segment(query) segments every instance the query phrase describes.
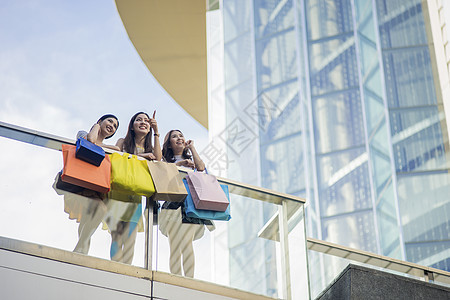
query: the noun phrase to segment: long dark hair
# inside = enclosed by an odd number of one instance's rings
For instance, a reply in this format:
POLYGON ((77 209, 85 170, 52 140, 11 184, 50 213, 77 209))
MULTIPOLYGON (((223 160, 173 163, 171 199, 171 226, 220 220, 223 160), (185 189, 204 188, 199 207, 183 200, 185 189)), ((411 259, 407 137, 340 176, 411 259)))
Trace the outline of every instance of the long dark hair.
POLYGON ((106 114, 102 116, 98 119, 97 124, 99 124, 105 120, 105 119, 110 118, 114 118, 117 122, 117 127, 113 134, 107 137, 105 137, 105 139, 109 139, 110 138, 116 133, 119 126, 119 121, 117 117, 115 115, 111 114, 106 114))
MULTIPOLYGON (((126 135, 124 139, 123 148, 123 150, 129 153, 134 154, 135 152, 135 133, 133 127, 133 125, 136 119, 139 114, 144 114, 150 119, 149 115, 147 113, 143 112, 137 112, 131 119, 128 126, 128 130, 126 135)), ((153 148, 151 139, 152 135, 152 131, 151 126, 149 131, 150 132, 146 135, 144 145, 145 150, 144 148, 145 153, 149 153, 153 152, 153 148)))
MULTIPOLYGON (((175 162, 175 158, 174 153, 172 147, 171 149, 170 140, 171 134, 175 131, 177 131, 183 134, 180 130, 176 129, 173 129, 166 134, 163 145, 162 154, 166 162, 170 162, 171 163, 175 162)), ((182 153, 182 157, 185 159, 191 159, 191 155, 189 153, 189 149, 185 147, 182 153)))

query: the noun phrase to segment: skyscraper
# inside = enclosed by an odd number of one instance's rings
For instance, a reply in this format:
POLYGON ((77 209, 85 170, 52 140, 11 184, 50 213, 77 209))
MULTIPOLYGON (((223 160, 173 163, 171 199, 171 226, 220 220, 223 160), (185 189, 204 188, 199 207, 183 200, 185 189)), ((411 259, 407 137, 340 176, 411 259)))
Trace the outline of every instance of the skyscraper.
MULTIPOLYGON (((224 40, 215 42, 215 50, 209 46, 209 57, 223 58, 223 84, 210 85, 210 128, 212 139, 221 140, 227 147, 227 177, 307 198, 307 235, 339 244, 450 271, 450 155, 448 129, 441 78, 436 70, 440 64, 448 65, 434 53, 436 44, 431 33, 430 11, 426 1, 414 0, 260 0, 222 0, 220 10, 211 17, 221 20, 224 40), (221 125, 215 126, 211 112, 222 112, 221 125), (223 54, 216 49, 223 42, 223 54)), ((230 237, 230 262, 237 262, 252 242, 257 242, 255 232, 230 237)), ((271 218, 273 212, 250 205, 233 211, 234 218, 244 218, 248 211, 259 211, 262 225, 271 218)), ((268 272, 276 249, 267 249, 265 263, 255 267, 255 272, 268 272)), ((269 274, 266 283, 254 283, 268 292, 271 280, 269 274)))

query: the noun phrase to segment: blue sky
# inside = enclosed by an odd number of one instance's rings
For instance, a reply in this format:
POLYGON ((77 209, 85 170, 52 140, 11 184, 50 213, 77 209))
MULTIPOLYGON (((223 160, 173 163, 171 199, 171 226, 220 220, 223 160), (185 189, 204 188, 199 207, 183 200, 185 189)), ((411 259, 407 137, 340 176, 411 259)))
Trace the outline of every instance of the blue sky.
POLYGON ((113 0, 81 1, 23 0, 19 1, 1 0, 0 8, 0 120, 6 122, 70 138, 74 138, 79 129, 87 130, 103 113, 113 113, 119 117, 120 125, 119 131, 111 140, 113 144, 120 137, 124 136, 129 119, 137 111, 157 112, 157 118, 162 136, 171 128, 180 128, 188 138, 193 138, 199 151, 207 142, 207 131, 189 115, 164 91, 145 66, 128 38, 113 0))

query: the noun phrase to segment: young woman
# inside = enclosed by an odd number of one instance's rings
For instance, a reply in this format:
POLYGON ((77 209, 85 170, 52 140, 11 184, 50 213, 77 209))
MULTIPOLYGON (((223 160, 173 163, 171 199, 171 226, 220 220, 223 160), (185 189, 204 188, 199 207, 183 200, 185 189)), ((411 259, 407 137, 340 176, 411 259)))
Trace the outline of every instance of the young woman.
MULTIPOLYGON (((79 239, 75 247, 74 251, 80 253, 87 254, 89 250, 91 237, 102 220, 106 212, 106 205, 102 200, 102 196, 96 192, 88 190, 85 190, 79 194, 75 194, 69 193, 65 194, 65 210, 69 215, 69 219, 75 219, 79 222, 78 233, 79 239)), ((117 117, 111 114, 106 114, 101 117, 91 128, 89 132, 83 131, 78 131, 77 138, 83 138, 99 146, 116 150, 120 150, 117 146, 104 144, 103 141, 112 137, 117 130, 119 123, 117 117)))
MULTIPOLYGON (((143 230, 141 196, 133 196, 134 201, 129 202, 118 201, 110 197, 108 204, 108 212, 105 221, 111 232, 112 241, 110 251, 111 260, 131 264, 133 259, 135 242, 137 232, 143 230)), ((120 151, 140 156, 149 160, 161 160, 162 154, 159 139, 159 135, 157 123, 155 116, 156 110, 151 119, 146 112, 138 112, 130 120, 127 133, 125 137, 118 140, 116 144, 120 151), (152 137, 155 143, 152 146, 152 137)))
POLYGON ((131 118, 125 138, 120 138, 116 144, 121 150, 131 154, 135 154, 150 160, 161 160, 162 155, 159 138, 160 136, 158 129, 157 122, 155 118, 156 111, 155 110, 151 119, 148 114, 144 112, 138 112, 131 118), (152 144, 152 129, 153 131, 154 147, 152 144))
POLYGON ((103 140, 111 138, 117 130, 119 123, 117 117, 111 114, 104 115, 93 125, 88 133, 84 131, 79 131, 77 135, 77 139, 82 138, 86 139, 91 142, 102 147, 109 148, 115 150, 119 150, 119 147, 112 145, 107 145, 103 144, 103 140))
MULTIPOLYGON (((204 233, 204 225, 206 225, 210 231, 214 230, 213 222, 196 219, 182 217, 183 202, 165 202, 162 207, 159 217, 160 231, 169 238, 170 256, 169 266, 171 273, 175 274, 182 275, 181 266, 182 263, 185 276, 194 278, 195 258, 193 246, 193 241, 202 237, 204 233)), ((165 137, 162 151, 164 160, 170 163, 174 163, 179 166, 200 171, 205 170, 205 165, 199 156, 194 146, 194 142, 191 140, 186 141, 183 134, 180 130, 171 130, 165 137)))
POLYGON ((203 171, 205 169, 205 165, 199 156, 194 146, 194 142, 191 140, 185 141, 183 133, 179 130, 171 130, 166 135, 164 140, 163 149, 163 157, 167 162, 174 163, 178 166, 182 166, 187 168, 196 169, 199 171, 203 171))

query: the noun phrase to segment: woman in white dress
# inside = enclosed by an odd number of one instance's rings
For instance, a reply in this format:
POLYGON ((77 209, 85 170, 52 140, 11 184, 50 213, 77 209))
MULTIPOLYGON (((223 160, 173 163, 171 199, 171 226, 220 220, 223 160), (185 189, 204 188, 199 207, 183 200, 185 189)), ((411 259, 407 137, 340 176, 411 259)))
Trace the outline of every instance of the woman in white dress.
MULTIPOLYGON (((106 205, 104 201, 104 195, 84 188, 81 192, 75 193, 58 192, 58 194, 64 194, 64 211, 69 214, 69 219, 75 219, 79 222, 78 231, 79 238, 73 252, 87 254, 89 250, 91 238, 106 213, 106 205)), ((81 131, 77 132, 77 138, 83 138, 99 146, 115 150, 119 150, 118 146, 103 144, 104 140, 112 137, 117 130, 119 123, 117 117, 111 114, 106 114, 100 118, 91 128, 89 132, 81 131)))
MULTIPOLYGON (((170 272, 174 274, 182 275, 182 271, 181 264, 183 267, 184 275, 188 277, 194 277, 195 262, 195 258, 193 246, 193 241, 199 239, 203 236, 205 224, 210 231, 214 230, 213 222, 197 219, 188 218, 182 214, 183 202, 165 202, 162 206, 159 218, 159 228, 162 234, 168 237, 170 250, 170 257, 169 262, 170 272)), ((165 137, 162 151, 164 160, 170 163, 174 163, 178 166, 190 169, 196 169, 199 171, 205 171, 205 165, 195 149, 193 140, 185 140, 184 136, 180 130, 171 130, 165 137)))
MULTIPOLYGON (((125 202, 110 196, 108 204, 108 211, 105 220, 111 234, 112 239, 110 250, 110 256, 112 260, 121 262, 131 264, 134 256, 134 249, 137 232, 143 232, 143 228, 142 211, 141 196, 128 196, 125 202)), ((139 156, 149 160, 161 160, 162 156, 157 123, 155 116, 156 110, 151 119, 146 112, 138 112, 131 118, 125 138, 120 138, 116 144, 120 151, 125 152, 139 156), (153 137, 154 143, 151 142, 153 137)))

